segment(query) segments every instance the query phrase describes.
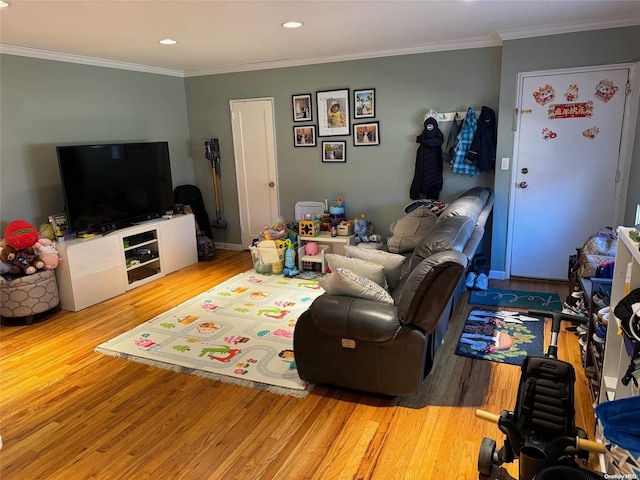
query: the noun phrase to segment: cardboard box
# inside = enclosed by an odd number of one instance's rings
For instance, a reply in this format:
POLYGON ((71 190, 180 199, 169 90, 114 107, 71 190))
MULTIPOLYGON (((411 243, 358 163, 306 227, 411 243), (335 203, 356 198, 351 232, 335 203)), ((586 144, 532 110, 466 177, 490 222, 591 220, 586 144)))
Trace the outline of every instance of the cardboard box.
POLYGON ((350 222, 344 222, 344 221, 337 225, 337 234, 341 236, 346 236, 350 235, 354 233, 354 227, 353 222, 349 221, 350 222))

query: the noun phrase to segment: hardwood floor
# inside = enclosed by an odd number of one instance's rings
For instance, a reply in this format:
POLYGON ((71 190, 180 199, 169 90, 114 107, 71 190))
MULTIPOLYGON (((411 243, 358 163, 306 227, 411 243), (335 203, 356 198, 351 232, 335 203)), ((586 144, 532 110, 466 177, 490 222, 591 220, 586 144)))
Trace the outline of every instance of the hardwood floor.
MULTIPOLYGON (((95 346, 234 275, 252 268, 250 253, 218 250, 213 262, 199 263, 79 313, 61 311, 42 323, 26 326, 3 326, 0 330, 0 432, 5 446, 0 451, 0 479, 222 479, 470 479, 477 478, 477 454, 483 436, 494 438, 500 447, 505 439, 496 426, 474 417, 476 407, 497 413, 514 406, 519 376, 519 367, 465 358, 453 354, 464 316, 457 314, 422 392, 412 397, 389 398, 318 385, 305 399, 277 395, 165 370, 95 353, 95 346)), ((560 357, 576 365, 576 423, 592 435, 594 420, 587 382, 581 364, 576 335, 563 331, 560 336, 560 357)), ((490 281, 491 286, 539 291, 556 291, 564 300, 569 284, 520 280, 490 281)), ((517 461, 497 469, 494 478, 517 479, 517 461)), ((464 297, 458 307, 468 306, 464 297)))

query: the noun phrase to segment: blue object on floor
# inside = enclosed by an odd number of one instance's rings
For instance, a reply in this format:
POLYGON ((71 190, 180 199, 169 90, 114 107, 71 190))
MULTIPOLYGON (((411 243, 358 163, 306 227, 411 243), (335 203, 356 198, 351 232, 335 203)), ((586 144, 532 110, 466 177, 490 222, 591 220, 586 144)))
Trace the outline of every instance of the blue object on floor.
POLYGON ((553 311, 562 311, 562 302, 559 295, 553 293, 535 292, 489 288, 485 291, 480 291, 476 290, 472 291, 469 297, 469 303, 474 305, 507 306, 517 308, 553 311))

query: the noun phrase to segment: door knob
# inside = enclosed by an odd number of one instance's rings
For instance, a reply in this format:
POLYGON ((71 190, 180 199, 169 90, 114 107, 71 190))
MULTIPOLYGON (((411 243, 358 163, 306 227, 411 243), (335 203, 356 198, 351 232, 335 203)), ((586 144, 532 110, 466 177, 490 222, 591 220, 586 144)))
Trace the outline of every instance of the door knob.
POLYGON ((270 182, 269 182, 268 186, 270 187, 274 187, 275 185, 276 184, 272 181, 270 182))
POLYGON ((523 188, 527 188, 528 185, 527 182, 523 181, 519 183, 519 187, 525 189, 523 188))

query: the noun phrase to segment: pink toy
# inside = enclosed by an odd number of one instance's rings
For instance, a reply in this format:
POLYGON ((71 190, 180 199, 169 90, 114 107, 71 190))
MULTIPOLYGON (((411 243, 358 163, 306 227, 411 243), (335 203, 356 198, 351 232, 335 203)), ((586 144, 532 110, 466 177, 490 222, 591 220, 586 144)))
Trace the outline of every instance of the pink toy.
POLYGON ((315 242, 309 242, 305 244, 305 251, 306 255, 313 256, 317 255, 318 253, 318 244, 315 242))
POLYGON ((34 245, 34 250, 37 255, 44 264, 43 268, 46 270, 51 270, 55 269, 58 265, 61 259, 59 256, 54 242, 47 238, 40 238, 34 245))

